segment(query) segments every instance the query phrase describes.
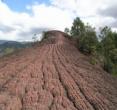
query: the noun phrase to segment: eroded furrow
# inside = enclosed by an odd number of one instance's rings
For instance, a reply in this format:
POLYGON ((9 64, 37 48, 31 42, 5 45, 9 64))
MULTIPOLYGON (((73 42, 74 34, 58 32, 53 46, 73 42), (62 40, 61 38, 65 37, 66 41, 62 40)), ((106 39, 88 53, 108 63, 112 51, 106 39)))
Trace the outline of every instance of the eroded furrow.
POLYGON ((48 108, 48 106, 47 106, 49 102, 49 101, 51 98, 51 94, 47 93, 49 92, 47 91, 43 88, 44 84, 44 78, 42 70, 43 63, 46 58, 45 56, 48 54, 49 50, 49 48, 45 47, 43 52, 40 53, 40 57, 38 57, 34 66, 36 66, 34 67, 36 68, 32 67, 33 69, 31 77, 26 87, 27 91, 27 92, 24 97, 23 100, 23 105, 24 103, 23 110, 27 110, 31 109, 32 110, 32 109, 36 110, 40 109, 44 110, 48 108))
MULTIPOLYGON (((90 103, 93 107, 93 108, 97 110, 99 109, 103 110, 102 109, 110 110, 110 109, 114 110, 112 103, 109 104, 109 102, 103 95, 98 92, 98 90, 95 90, 92 84, 88 84, 88 83, 85 79, 86 75, 85 77, 80 76, 79 72, 74 70, 73 60, 72 59, 68 65, 67 62, 68 64, 67 59, 68 61, 67 56, 65 58, 65 54, 64 56, 62 51, 60 55, 59 53, 59 56, 63 57, 63 60, 60 61, 63 62, 63 61, 67 63, 65 64, 66 63, 62 63, 63 65, 66 69, 66 70, 71 76, 77 84, 81 92, 84 96, 89 103, 90 101, 90 103)), ((59 51, 61 50, 60 48, 59 51)), ((67 53, 66 55, 68 55, 67 53)))
POLYGON ((67 93, 70 100, 71 101, 72 101, 76 108, 81 110, 82 109, 86 109, 91 110, 92 109, 93 110, 92 106, 88 103, 90 102, 87 102, 82 94, 81 94, 79 89, 76 84, 72 78, 67 72, 65 68, 64 68, 60 59, 61 59, 58 54, 56 50, 56 52, 58 59, 57 64, 56 64, 58 69, 61 80, 62 84, 63 82, 64 88, 66 88, 67 93))
MULTIPOLYGON (((56 96, 58 97, 55 97, 55 103, 56 101, 55 105, 59 105, 56 107, 60 107, 56 109, 58 110, 61 109, 59 110, 63 109, 62 110, 66 109, 77 110, 77 109, 74 104, 71 100, 68 94, 68 92, 65 85, 64 84, 62 80, 59 72, 58 68, 57 64, 58 66, 58 59, 56 51, 56 44, 54 47, 54 55, 53 62, 56 70, 56 74, 58 74, 58 81, 60 82, 61 86, 61 91, 59 91, 60 93, 61 94, 56 96), (59 104, 60 102, 60 106, 59 104), (56 102, 57 101, 59 102, 56 102)), ((52 110, 54 110, 53 108, 52 110)))

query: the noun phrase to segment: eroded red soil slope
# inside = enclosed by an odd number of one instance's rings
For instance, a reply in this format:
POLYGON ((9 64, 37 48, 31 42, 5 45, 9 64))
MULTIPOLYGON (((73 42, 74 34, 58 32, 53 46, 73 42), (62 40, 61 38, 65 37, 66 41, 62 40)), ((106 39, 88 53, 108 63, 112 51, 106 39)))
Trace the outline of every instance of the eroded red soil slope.
POLYGON ((56 31, 52 31, 49 38, 45 41, 44 41, 43 45, 32 48, 26 49, 21 52, 11 55, 11 56, 0 59, 0 110, 117 110, 117 79, 112 78, 109 74, 106 73, 99 67, 94 66, 89 63, 86 56, 82 55, 68 39, 64 37, 63 33, 56 31))

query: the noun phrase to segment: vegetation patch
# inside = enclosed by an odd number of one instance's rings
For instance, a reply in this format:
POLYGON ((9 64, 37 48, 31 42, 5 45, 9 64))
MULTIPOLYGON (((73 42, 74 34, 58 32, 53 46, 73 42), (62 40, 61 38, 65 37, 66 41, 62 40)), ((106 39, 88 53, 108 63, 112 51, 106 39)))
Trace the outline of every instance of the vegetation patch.
POLYGON ((67 28, 65 28, 65 32, 70 35, 73 40, 74 38, 77 43, 77 47, 82 53, 87 54, 93 56, 90 60, 90 63, 94 65, 95 64, 97 63, 97 59, 105 70, 110 73, 116 75, 117 73, 117 33, 112 31, 110 27, 105 26, 101 28, 98 36, 95 30, 95 28, 88 24, 84 24, 80 18, 78 16, 74 21, 72 26, 71 29, 67 28))

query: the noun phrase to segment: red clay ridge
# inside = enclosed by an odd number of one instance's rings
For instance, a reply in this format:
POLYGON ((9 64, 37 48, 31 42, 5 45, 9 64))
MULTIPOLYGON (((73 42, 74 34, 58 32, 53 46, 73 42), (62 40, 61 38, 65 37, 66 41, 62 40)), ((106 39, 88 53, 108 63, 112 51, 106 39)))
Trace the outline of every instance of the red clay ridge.
POLYGON ((51 43, 46 43, 43 45, 32 48, 26 49, 18 53, 14 53, 13 55, 0 59, 0 110, 117 110, 117 79, 108 74, 100 67, 92 65, 88 62, 88 57, 82 55, 72 43, 65 37, 65 33, 58 31, 49 31, 50 37, 47 41, 51 43), (54 43, 51 42, 51 39, 53 39, 54 43))

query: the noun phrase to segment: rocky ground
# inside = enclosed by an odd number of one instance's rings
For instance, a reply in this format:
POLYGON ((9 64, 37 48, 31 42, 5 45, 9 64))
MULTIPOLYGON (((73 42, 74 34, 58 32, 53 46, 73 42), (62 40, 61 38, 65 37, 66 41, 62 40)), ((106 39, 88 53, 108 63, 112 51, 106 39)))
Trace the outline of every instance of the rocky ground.
POLYGON ((56 31, 52 31, 49 38, 42 45, 31 48, 25 49, 22 51, 6 57, 0 59, 0 110, 117 110, 117 78, 113 78, 112 76, 108 74, 99 67, 90 64, 87 57, 81 54, 71 42, 66 38, 65 38, 63 33, 56 31))

